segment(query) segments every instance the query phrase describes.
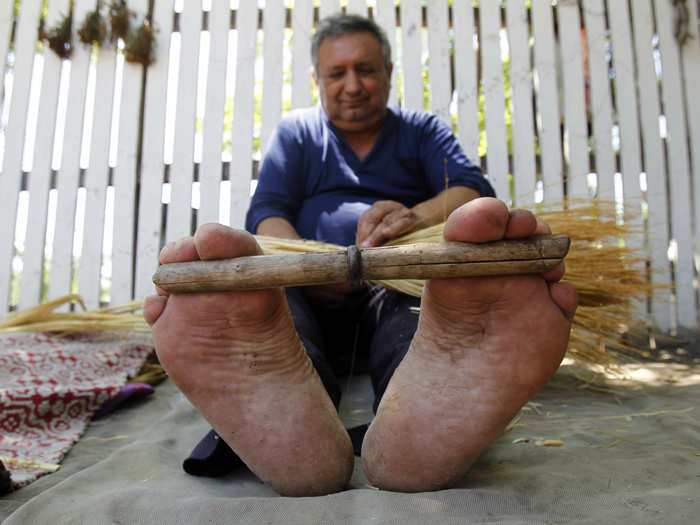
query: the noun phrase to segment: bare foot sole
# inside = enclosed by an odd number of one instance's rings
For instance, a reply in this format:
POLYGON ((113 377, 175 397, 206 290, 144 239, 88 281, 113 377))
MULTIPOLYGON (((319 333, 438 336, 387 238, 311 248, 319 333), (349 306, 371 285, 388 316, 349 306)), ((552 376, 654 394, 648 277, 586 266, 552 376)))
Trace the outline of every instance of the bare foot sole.
MULTIPOLYGON (((152 328, 157 354, 169 376, 218 433, 259 478, 284 495, 317 495, 341 490, 350 478, 354 461, 351 442, 297 335, 282 290, 161 295, 148 298, 144 306, 144 315, 152 328)), ((171 243, 161 253, 161 263, 198 259, 212 259, 260 253, 252 235, 211 224, 200 227, 194 237, 171 243)))
MULTIPOLYGON (((450 486, 461 478, 485 448, 500 435, 517 412, 555 373, 564 355, 577 300, 574 287, 556 281, 564 274, 562 267, 545 275, 427 281, 423 295, 419 325, 409 351, 392 378, 364 440, 362 458, 365 472, 372 483, 383 489, 403 491, 428 491, 450 486)), ((508 212, 504 204, 494 199, 477 199, 452 214, 445 228, 445 239, 475 242, 548 233, 548 227, 526 212, 508 212)))

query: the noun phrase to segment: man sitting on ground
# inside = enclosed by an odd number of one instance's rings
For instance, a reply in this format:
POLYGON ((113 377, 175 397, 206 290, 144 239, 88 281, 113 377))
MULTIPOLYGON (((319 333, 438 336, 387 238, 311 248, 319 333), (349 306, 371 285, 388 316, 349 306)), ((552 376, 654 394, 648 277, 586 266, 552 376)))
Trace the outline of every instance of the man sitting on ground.
MULTIPOLYGON (((355 344, 366 351, 376 398, 376 414, 365 436, 355 436, 367 477, 380 488, 407 491, 435 490, 455 483, 519 410, 554 374, 564 355, 577 300, 574 288, 560 281, 564 266, 542 275, 427 280, 421 301, 376 287, 335 286, 180 295, 162 292, 147 299, 144 308, 160 360, 174 382, 211 424, 215 450, 229 447, 253 472, 283 495, 310 495, 342 490, 353 471, 353 445, 335 410, 341 393, 335 376, 355 344), (420 318, 409 310, 420 303, 420 318)), ((250 232, 289 238, 310 238, 347 245, 374 246, 403 233, 441 222, 450 213, 443 234, 446 241, 483 242, 549 233, 548 227, 526 211, 508 211, 476 167, 468 161, 448 127, 427 113, 387 108, 392 66, 389 44, 379 26, 362 17, 341 15, 322 20, 312 40, 312 54, 321 107, 293 112, 280 123, 271 141, 246 223, 250 232)), ((168 245, 160 252, 161 263, 233 257, 261 253, 252 235, 219 225, 202 225, 193 236, 168 245)))

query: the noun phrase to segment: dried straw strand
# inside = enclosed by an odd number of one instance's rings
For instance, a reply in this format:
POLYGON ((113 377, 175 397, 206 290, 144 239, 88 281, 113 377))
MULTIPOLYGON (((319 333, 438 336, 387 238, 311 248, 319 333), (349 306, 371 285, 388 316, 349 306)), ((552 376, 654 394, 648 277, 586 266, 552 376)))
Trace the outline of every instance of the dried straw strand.
POLYGON ((133 301, 124 305, 88 311, 79 295, 68 295, 18 312, 11 312, 0 321, 0 333, 33 332, 55 332, 63 335, 82 332, 139 332, 146 333, 150 331, 141 314, 134 313, 142 307, 142 301, 133 301), (79 304, 83 311, 71 312, 54 312, 55 309, 67 303, 79 304))
POLYGON ((48 463, 37 460, 25 458, 16 458, 3 455, 0 455, 0 461, 6 465, 26 470, 38 470, 50 473, 55 472, 61 468, 59 464, 48 463))

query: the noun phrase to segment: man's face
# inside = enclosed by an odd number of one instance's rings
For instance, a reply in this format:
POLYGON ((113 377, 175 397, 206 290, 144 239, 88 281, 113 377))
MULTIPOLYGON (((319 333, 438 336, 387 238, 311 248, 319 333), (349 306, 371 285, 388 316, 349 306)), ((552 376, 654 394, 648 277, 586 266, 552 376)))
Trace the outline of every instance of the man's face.
POLYGON ((342 131, 357 132, 368 130, 379 124, 384 117, 390 88, 391 69, 386 70, 380 42, 370 33, 362 32, 326 38, 321 43, 318 53, 318 70, 316 80, 322 105, 330 121, 342 131))

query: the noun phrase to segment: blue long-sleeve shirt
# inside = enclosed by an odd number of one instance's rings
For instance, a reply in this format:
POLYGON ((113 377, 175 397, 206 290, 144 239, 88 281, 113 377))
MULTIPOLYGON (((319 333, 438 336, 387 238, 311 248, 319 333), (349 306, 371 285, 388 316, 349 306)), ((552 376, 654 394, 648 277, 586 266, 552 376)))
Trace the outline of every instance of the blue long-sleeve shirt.
POLYGON ((378 200, 393 200, 410 207, 433 197, 450 186, 467 186, 479 192, 481 196, 495 196, 493 189, 477 167, 468 160, 452 131, 435 116, 425 112, 388 108, 382 131, 373 148, 364 160, 360 160, 328 119, 321 107, 293 111, 281 120, 272 136, 259 176, 258 184, 246 217, 246 228, 254 234, 261 220, 270 217, 281 217, 290 222, 301 237, 344 245, 353 244, 358 220, 361 214, 378 200))

